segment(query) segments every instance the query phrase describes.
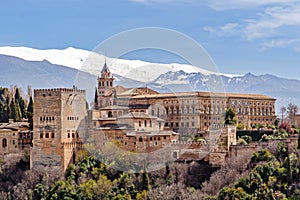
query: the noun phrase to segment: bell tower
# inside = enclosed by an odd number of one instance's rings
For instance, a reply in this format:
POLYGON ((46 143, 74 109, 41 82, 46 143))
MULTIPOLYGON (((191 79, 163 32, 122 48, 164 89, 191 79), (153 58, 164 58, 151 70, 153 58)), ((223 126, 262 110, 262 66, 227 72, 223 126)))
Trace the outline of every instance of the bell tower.
POLYGON ((100 76, 98 76, 98 108, 100 108, 112 105, 113 103, 112 94, 113 96, 113 91, 114 79, 108 67, 106 62, 106 58, 105 57, 105 62, 100 74, 100 76))

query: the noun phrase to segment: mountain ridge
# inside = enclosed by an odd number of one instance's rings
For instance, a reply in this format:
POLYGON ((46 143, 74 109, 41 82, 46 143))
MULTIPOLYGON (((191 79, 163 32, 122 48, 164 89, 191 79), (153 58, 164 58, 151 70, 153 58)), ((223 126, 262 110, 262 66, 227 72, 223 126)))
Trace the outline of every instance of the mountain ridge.
MULTIPOLYGON (((119 84, 128 87, 149 87, 160 92, 204 91, 217 92, 245 93, 250 94, 262 94, 277 98, 276 109, 277 113, 280 107, 291 102, 294 103, 300 102, 300 81, 296 79, 288 79, 279 77, 271 74, 255 75, 250 72, 244 75, 230 77, 222 74, 205 74, 198 72, 179 70, 174 70, 159 74, 155 79, 151 80, 138 81, 127 77, 118 74, 114 74, 115 80, 115 85, 119 84)), ((13 85, 17 85, 25 89, 29 84, 33 88, 72 87, 76 85, 83 89, 87 89, 87 100, 92 101, 95 87, 97 86, 97 76, 87 72, 61 65, 53 64, 45 59, 38 61, 28 61, 14 56, 0 55, 0 68, 2 76, 0 80, 0 85, 6 87, 13 85)), ((96 66, 102 66, 99 64, 95 63, 96 66)), ((100 71, 100 67, 96 70, 100 71)))

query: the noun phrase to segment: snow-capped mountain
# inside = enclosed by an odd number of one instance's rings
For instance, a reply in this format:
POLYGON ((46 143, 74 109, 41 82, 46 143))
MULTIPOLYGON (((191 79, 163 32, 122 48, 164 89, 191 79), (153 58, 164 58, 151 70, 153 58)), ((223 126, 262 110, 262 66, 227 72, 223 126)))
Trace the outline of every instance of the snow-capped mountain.
MULTIPOLYGON (((88 72, 94 75, 98 75, 105 61, 105 57, 103 55, 93 52, 85 50, 70 47, 65 49, 60 50, 56 49, 41 50, 25 47, 5 47, 0 47, 0 54, 12 56, 17 57, 23 59, 27 61, 41 61, 46 60, 53 64, 65 66, 72 68, 78 69, 82 71, 88 72)), ((111 58, 107 57, 106 60, 110 67, 110 69, 113 74, 128 78, 137 81, 149 82, 153 81, 157 78, 162 74, 169 72, 174 72, 183 71, 187 73, 200 73, 206 75, 214 74, 223 75, 229 77, 235 77, 239 75, 231 74, 222 74, 197 67, 191 65, 174 63, 168 64, 152 63, 139 60, 128 60, 115 58, 111 58)))
MULTIPOLYGON (((136 60, 129 60, 106 58, 111 70, 115 78, 115 84, 123 85, 126 87, 142 87, 147 86, 159 92, 205 91, 209 91, 264 94, 276 98, 276 110, 278 111, 281 106, 286 105, 290 102, 297 104, 300 102, 300 81, 293 79, 287 79, 274 76, 269 74, 256 76, 250 73, 243 75, 232 75, 216 73, 205 70, 188 65, 176 64, 160 64, 152 63, 136 60)), ((98 54, 94 54, 88 51, 69 48, 62 50, 38 50, 22 47, 0 47, 0 68, 1 72, 0 87, 9 87, 12 85, 17 85, 25 91, 28 84, 34 88, 69 87, 76 85, 80 88, 87 90, 87 99, 92 102, 95 88, 97 85, 97 77, 104 63, 104 56, 98 54)))

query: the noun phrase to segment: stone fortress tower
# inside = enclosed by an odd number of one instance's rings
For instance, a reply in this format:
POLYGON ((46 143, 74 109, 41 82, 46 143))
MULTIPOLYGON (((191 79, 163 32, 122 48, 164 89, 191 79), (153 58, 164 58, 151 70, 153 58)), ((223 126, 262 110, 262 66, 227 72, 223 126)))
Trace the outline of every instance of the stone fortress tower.
POLYGON ((56 89, 40 89, 34 90, 34 114, 33 125, 34 123, 33 132, 33 148, 31 152, 31 168, 38 166, 61 167, 64 172, 69 164, 75 161, 76 152, 83 148, 83 143, 82 138, 84 138, 85 131, 86 109, 86 94, 85 90, 79 90, 73 86, 73 89, 66 89, 62 88, 56 89))

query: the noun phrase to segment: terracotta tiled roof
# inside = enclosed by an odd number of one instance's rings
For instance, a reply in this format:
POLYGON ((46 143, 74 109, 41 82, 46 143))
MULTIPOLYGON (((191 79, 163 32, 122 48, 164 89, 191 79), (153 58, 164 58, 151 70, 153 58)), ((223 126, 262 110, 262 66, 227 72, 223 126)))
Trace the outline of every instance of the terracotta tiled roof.
POLYGON ((215 97, 226 98, 224 97, 231 98, 242 98, 265 99, 276 100, 273 98, 265 95, 257 94, 247 94, 229 93, 221 93, 203 92, 179 92, 177 93, 168 93, 154 94, 138 95, 131 97, 132 99, 149 98, 165 98, 170 97, 168 98, 185 97, 215 97))

